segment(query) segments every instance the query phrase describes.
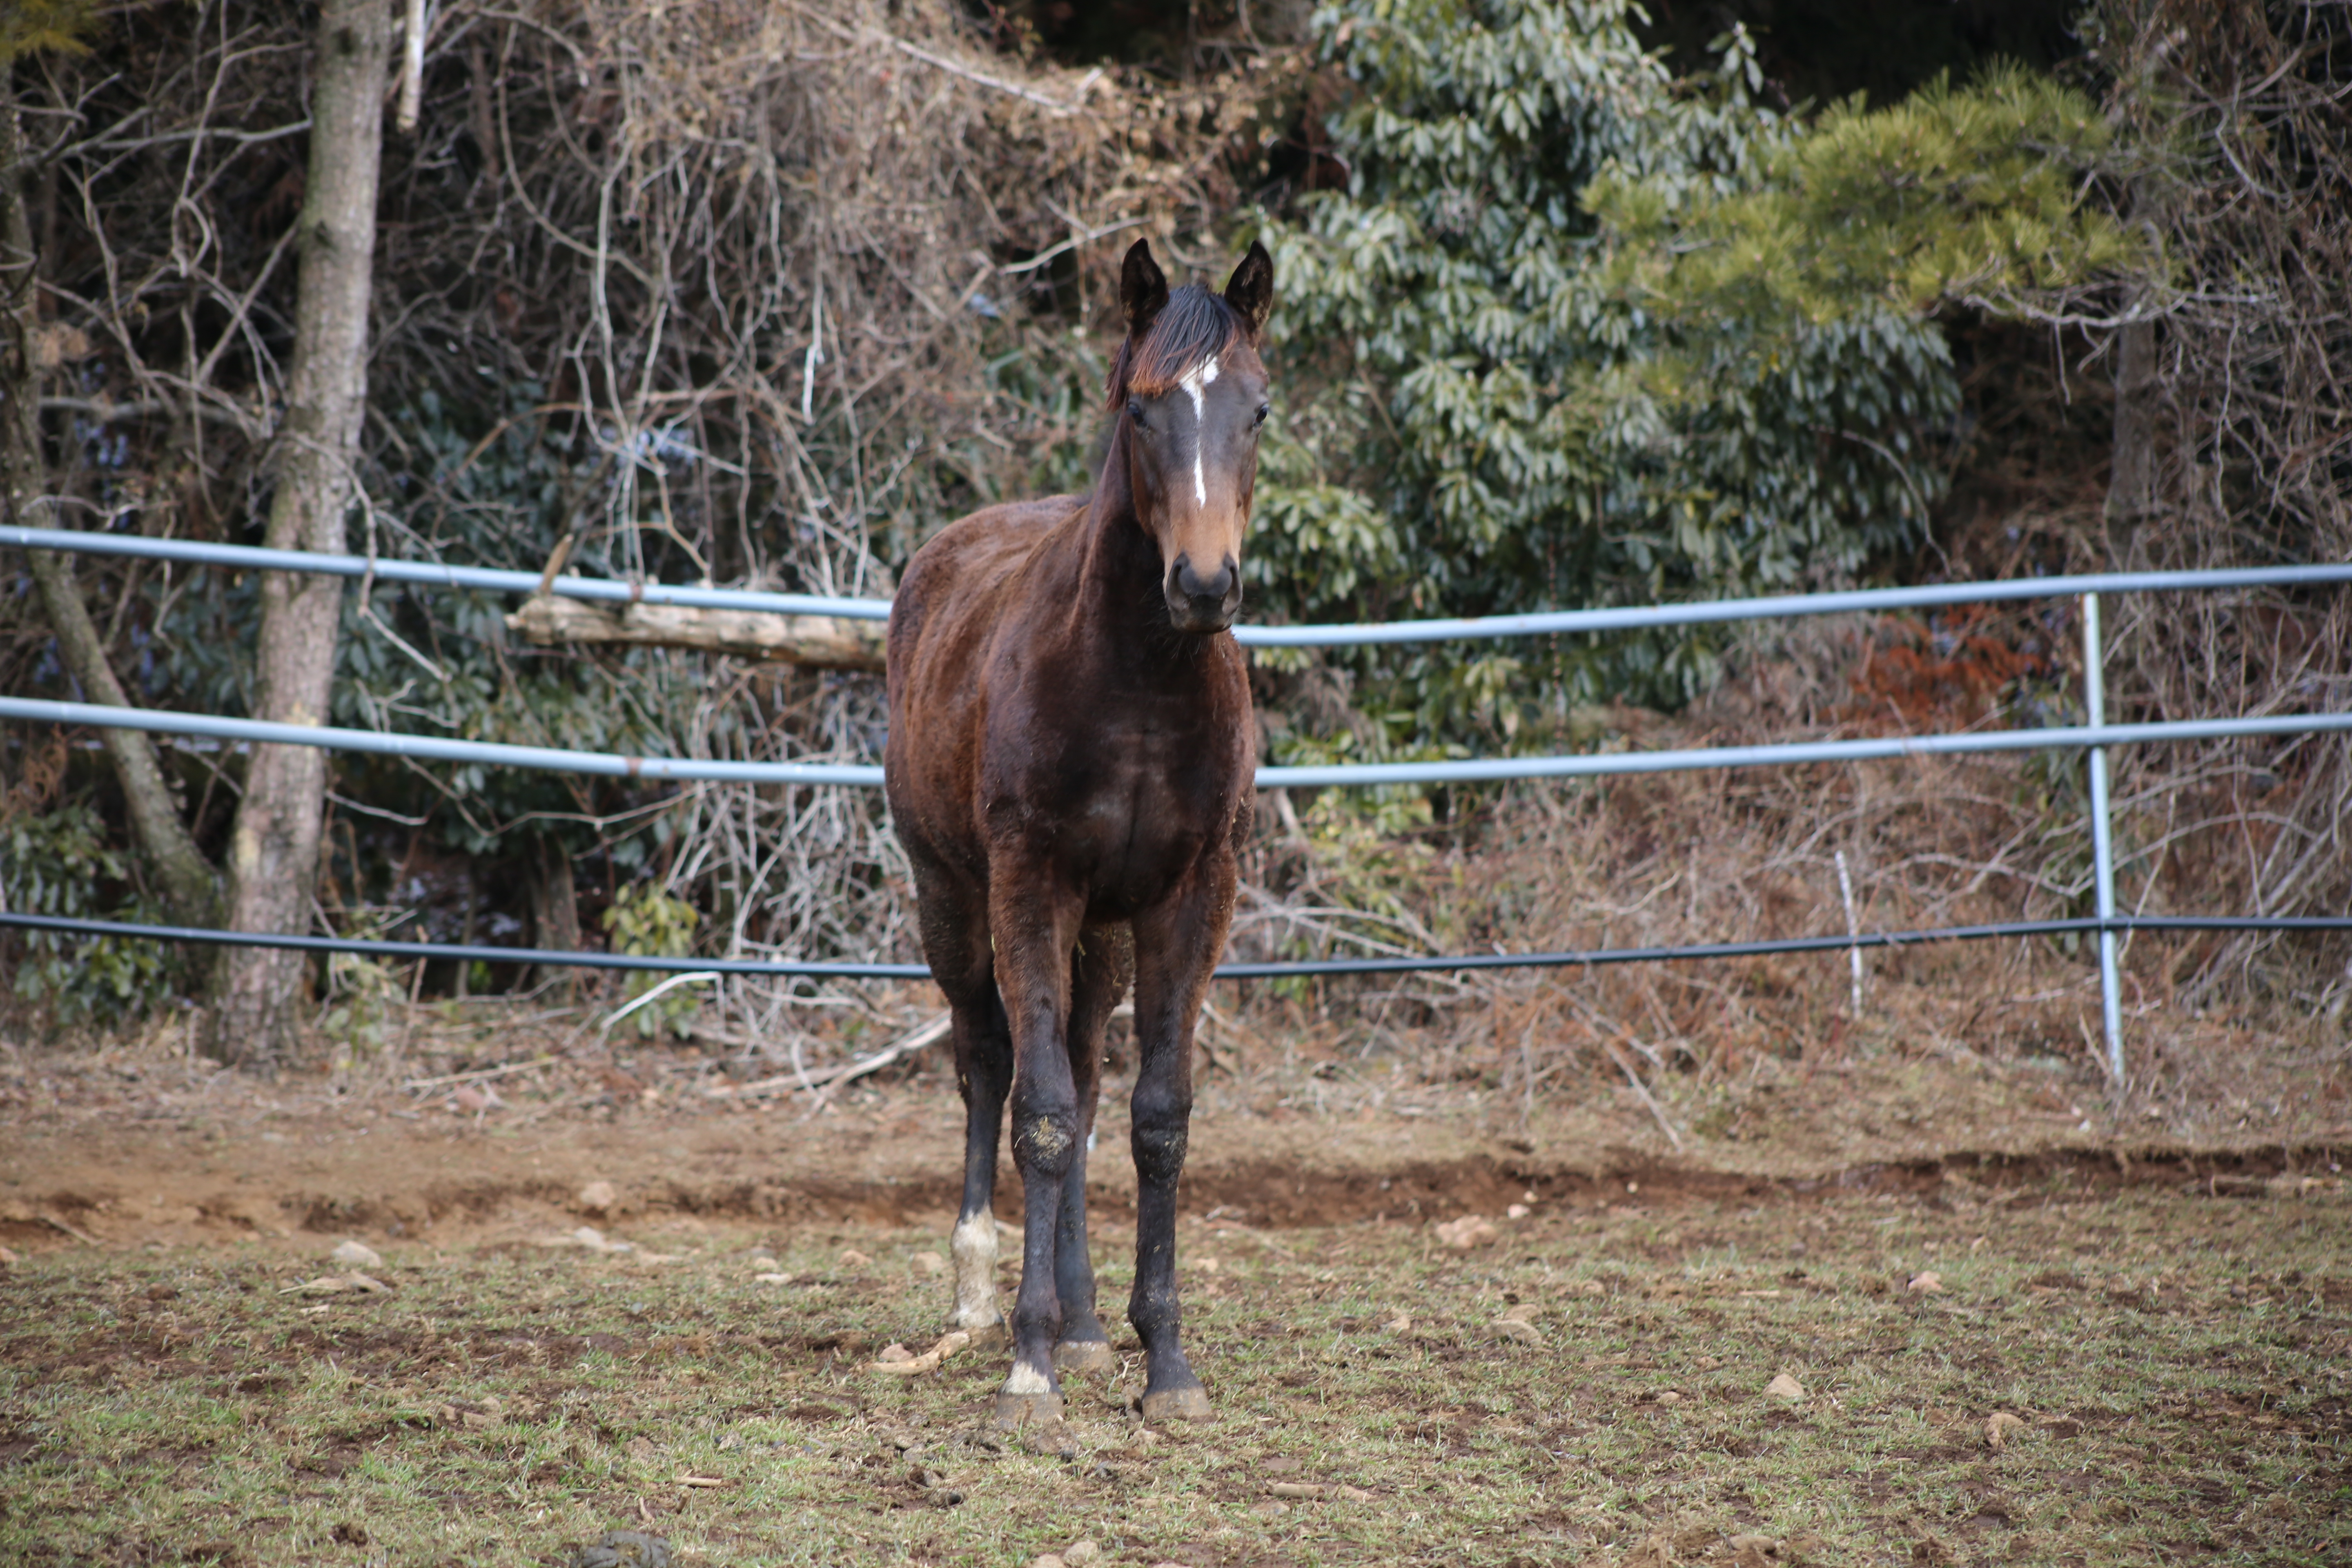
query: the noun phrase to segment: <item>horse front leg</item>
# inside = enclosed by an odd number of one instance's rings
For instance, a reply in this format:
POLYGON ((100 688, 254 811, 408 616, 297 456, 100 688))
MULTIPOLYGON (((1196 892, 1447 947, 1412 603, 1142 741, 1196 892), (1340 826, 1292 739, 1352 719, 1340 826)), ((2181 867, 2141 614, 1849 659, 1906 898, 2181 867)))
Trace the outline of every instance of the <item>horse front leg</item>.
POLYGON ((1210 1403, 1181 1345, 1181 1311, 1175 1268, 1176 1194, 1188 1147, 1194 1030, 1205 992, 1230 921, 1236 872, 1229 856, 1203 867, 1194 884, 1161 910, 1136 921, 1136 1026, 1139 1067, 1131 1110, 1131 1144, 1139 1182, 1136 1271, 1129 1314, 1147 1352, 1147 1382, 1139 1411, 1147 1422, 1208 1419, 1210 1403))
POLYGON ((1041 881, 993 875, 991 927, 996 944, 996 975, 1013 1041, 1012 1145, 1024 1184, 1024 1260, 1013 1318, 1013 1361, 993 1410, 998 1425, 1014 1428, 1029 1421, 1058 1421, 1064 1412, 1053 1358, 1063 1323, 1056 1269, 1060 1215, 1066 1178, 1082 1148, 1083 1130, 1066 1040, 1071 952, 1077 934, 1078 902, 1055 897, 1041 881))

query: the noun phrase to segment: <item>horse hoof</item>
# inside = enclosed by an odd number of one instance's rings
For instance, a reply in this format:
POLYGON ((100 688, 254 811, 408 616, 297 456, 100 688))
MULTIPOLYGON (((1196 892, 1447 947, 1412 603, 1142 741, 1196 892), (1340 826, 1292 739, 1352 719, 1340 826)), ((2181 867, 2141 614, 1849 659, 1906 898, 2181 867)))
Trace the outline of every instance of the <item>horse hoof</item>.
POLYGON ((1028 1426, 1061 1422, 1064 1417, 1064 1406, 1060 1394, 1052 1392, 1018 1394, 1000 1391, 995 1399, 992 1414, 993 1425, 1002 1431, 1018 1431, 1028 1426))
POLYGON ((1204 1421, 1211 1418, 1211 1407, 1204 1390, 1196 1385, 1147 1393, 1140 1402, 1140 1415, 1145 1423, 1158 1423, 1171 1420, 1204 1421))
POLYGON ((1106 1341, 1066 1341, 1056 1344, 1053 1355, 1054 1363, 1058 1372, 1091 1374, 1107 1374, 1116 1368, 1117 1359, 1106 1341))

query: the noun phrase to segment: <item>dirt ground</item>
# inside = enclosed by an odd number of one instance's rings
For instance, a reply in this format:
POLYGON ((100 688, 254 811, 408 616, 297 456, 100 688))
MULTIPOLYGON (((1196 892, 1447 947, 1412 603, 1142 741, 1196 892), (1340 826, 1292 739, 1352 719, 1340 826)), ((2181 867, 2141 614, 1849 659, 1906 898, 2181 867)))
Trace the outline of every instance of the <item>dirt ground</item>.
MULTIPOLYGON (((2333 1100, 2230 1137, 2178 1138, 2160 1111, 2072 1074, 1862 1042, 1834 1064, 1763 1063, 1730 1104, 1608 1090, 1527 1101, 1372 1060, 1204 1071, 1182 1203, 1187 1321, 1220 1415, 1207 1429, 1148 1429, 1129 1411, 1135 1347, 1120 1323, 1132 1191, 1118 1094, 1107 1100, 1091 1177, 1106 1312, 1126 1360, 1108 1385, 1076 1384, 1066 1428, 1005 1436, 981 1423, 1001 1354, 970 1347, 913 1378, 872 1370, 887 1344, 931 1345, 949 1292, 937 1268, 957 1189, 960 1110, 939 1052, 820 1095, 753 1083, 697 1049, 584 1050, 570 1019, 442 1009, 401 1071, 255 1079, 193 1059, 171 1027, 100 1047, 0 1054, 0 1559, 35 1563, 559 1563, 614 1528, 659 1532, 687 1563, 1085 1561, 1186 1564, 1830 1563, 2352 1562, 2352 1222, 2333 1100), (346 1239, 375 1250, 369 1289, 327 1254, 346 1239)), ((1020 1217, 1009 1158, 999 1215, 1020 1217)))

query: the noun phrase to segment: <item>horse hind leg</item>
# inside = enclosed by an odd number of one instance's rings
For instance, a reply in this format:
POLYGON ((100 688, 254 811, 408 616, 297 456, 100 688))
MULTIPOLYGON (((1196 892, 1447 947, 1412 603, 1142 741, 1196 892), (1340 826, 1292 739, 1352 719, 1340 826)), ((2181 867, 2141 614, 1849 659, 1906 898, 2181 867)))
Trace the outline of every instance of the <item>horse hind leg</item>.
POLYGON ((1008 1335, 998 1298, 996 1224, 992 1205, 1003 1108, 1013 1076, 1012 1045, 1002 1006, 992 981, 970 1005, 960 1004, 954 1007, 953 1033, 959 1083, 967 1110, 964 1186, 960 1213, 950 1240, 955 1272, 955 1302, 951 1326, 969 1331, 982 1344, 1008 1335))
POLYGON ((1079 1142, 1063 1181, 1056 1248, 1056 1286, 1064 1320, 1053 1358, 1058 1371, 1108 1375, 1118 1364, 1097 1311, 1097 1287, 1088 1244, 1086 1203, 1087 1161, 1096 1121, 1106 1026, 1132 976, 1132 942, 1124 925, 1087 929, 1072 961, 1072 998, 1066 1038, 1079 1119, 1079 1142))

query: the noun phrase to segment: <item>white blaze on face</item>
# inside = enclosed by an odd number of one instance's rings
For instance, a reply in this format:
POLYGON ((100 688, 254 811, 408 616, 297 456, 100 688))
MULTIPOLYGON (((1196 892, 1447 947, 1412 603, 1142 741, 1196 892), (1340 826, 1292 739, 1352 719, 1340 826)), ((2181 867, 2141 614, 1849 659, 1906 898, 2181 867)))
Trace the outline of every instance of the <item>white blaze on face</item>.
POLYGON ((1204 506, 1206 500, 1201 438, 1204 424, 1204 389, 1217 379, 1220 369, 1219 358, 1212 356, 1181 378, 1180 384, 1190 397, 1195 415, 1196 430, 1194 468, 1196 504, 1204 506))

